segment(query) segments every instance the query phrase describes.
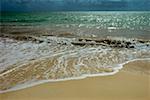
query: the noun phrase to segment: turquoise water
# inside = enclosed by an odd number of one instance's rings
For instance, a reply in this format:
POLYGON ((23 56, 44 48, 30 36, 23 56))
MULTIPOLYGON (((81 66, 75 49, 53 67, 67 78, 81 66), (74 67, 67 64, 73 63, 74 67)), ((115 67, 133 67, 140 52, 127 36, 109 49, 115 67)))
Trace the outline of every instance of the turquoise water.
POLYGON ((111 27, 109 26, 116 27, 121 27, 125 28, 132 27, 136 27, 136 28, 140 26, 141 27, 145 27, 150 26, 150 13, 148 12, 52 12, 50 13, 5 13, 3 14, 2 12, 1 21, 4 22, 10 22, 19 23, 23 23, 28 24, 26 23, 45 24, 97 24, 101 26, 102 27, 111 27))
MULTIPOLYGON (((39 84, 46 82, 55 82, 59 81, 76 79, 80 79, 88 77, 99 76, 112 75, 118 72, 122 69, 124 64, 136 60, 144 59, 149 60, 150 58, 150 12, 52 12, 50 13, 2 13, 1 18, 1 23, 0 27, 2 35, 0 33, 0 93, 9 91, 16 90, 39 84), (12 34, 18 36, 13 38, 12 34), (11 33, 10 38, 7 33, 11 33), (21 39, 23 41, 16 41, 21 39), (24 34, 22 35, 19 36, 18 34, 24 34), (7 34, 6 36, 2 34, 7 34), (70 35, 67 37, 68 33, 70 35)), ((144 71, 146 72, 142 72, 143 75, 149 75, 149 71, 144 71)))
POLYGON ((48 30, 48 32, 59 30, 59 32, 62 31, 69 32, 82 35, 88 34, 101 35, 112 35, 123 36, 127 35, 132 37, 136 36, 145 37, 149 37, 150 31, 150 12, 48 12, 44 13, 2 13, 0 19, 2 23, 2 25, 12 25, 17 27, 21 26, 24 28, 28 28, 25 26, 32 26, 33 29, 36 28, 43 30, 48 30), (130 35, 132 34, 133 36, 130 35))

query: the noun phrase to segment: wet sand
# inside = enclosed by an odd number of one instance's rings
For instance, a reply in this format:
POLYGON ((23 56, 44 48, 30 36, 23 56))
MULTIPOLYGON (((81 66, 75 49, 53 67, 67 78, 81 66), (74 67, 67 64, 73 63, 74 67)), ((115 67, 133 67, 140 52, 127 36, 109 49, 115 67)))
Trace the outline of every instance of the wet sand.
POLYGON ((47 83, 32 87, 21 90, 0 94, 0 100, 150 100, 150 73, 149 75, 150 69, 150 61, 136 61, 125 65, 125 67, 118 73, 112 76, 96 77, 88 78, 80 80, 74 80, 61 82, 51 83, 47 83))

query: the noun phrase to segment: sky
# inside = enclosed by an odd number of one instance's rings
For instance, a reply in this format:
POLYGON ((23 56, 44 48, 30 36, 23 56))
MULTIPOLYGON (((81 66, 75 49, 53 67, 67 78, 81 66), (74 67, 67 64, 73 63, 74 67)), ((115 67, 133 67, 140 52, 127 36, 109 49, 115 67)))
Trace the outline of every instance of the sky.
POLYGON ((0 0, 1 5, 0 6, 0 10, 3 11, 10 11, 27 12, 38 11, 36 12, 43 11, 119 11, 123 10, 134 11, 150 11, 150 0, 0 0))

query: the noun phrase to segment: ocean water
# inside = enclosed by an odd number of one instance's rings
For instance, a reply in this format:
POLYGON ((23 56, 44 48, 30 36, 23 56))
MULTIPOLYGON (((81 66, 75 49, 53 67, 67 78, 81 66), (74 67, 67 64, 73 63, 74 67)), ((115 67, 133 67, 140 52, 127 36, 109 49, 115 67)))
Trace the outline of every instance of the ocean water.
MULTIPOLYGON (((123 65, 128 62, 133 61, 139 59, 150 59, 150 12, 51 12, 49 13, 2 13, 0 18, 1 22, 0 29, 1 27, 1 34, 3 34, 0 38, 0 91, 4 92, 6 91, 20 89, 26 87, 31 86, 45 82, 53 82, 74 79, 79 79, 87 77, 95 76, 99 76, 112 75, 118 72, 122 69, 123 65), (19 41, 9 37, 8 35, 13 36, 23 35, 27 36, 30 35, 38 40, 43 41, 42 43, 35 43, 32 41, 19 41), (7 35, 7 37, 3 37, 3 35, 7 35)), ((147 74, 150 75, 149 71, 143 74, 147 74)))
POLYGON ((84 36, 93 34, 99 36, 116 36, 133 37, 146 38, 150 37, 150 12, 51 12, 49 13, 2 13, 0 19, 2 23, 0 24, 3 25, 7 25, 11 26, 11 25, 16 28, 23 28, 32 30, 41 30, 41 35, 42 33, 43 32, 49 32, 47 33, 54 32, 70 32, 78 36, 84 36))

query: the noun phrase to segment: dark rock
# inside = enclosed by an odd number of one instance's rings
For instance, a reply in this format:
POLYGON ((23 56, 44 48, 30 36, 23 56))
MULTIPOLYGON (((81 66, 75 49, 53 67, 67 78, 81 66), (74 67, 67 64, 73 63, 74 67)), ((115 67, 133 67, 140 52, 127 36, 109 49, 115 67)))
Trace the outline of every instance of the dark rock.
POLYGON ((145 43, 145 41, 140 40, 137 42, 144 43, 145 43))
POLYGON ((44 36, 55 36, 52 34, 43 34, 45 35, 41 35, 44 36))
POLYGON ((83 39, 78 39, 78 41, 83 41, 83 39))
POLYGON ((117 41, 116 45, 117 43, 117 45, 121 44, 121 41, 117 41))
POLYGON ((129 48, 135 48, 135 46, 129 46, 129 48))
POLYGON ((6 35, 3 35, 4 38, 8 38, 10 36, 6 35))
POLYGON ((111 40, 105 40, 102 42, 109 44, 110 45, 111 44, 111 40))
POLYGON ((38 43, 43 43, 44 41, 43 40, 39 40, 38 43))
POLYGON ((121 44, 122 45, 119 45, 120 48, 124 48, 125 46, 121 44))
POLYGON ((63 43, 62 45, 67 45, 67 43, 63 43))
POLYGON ((125 45, 125 48, 129 48, 129 46, 127 45, 125 45))
POLYGON ((126 48, 135 48, 135 46, 131 45, 133 46, 126 45, 126 48))
POLYGON ((116 42, 117 41, 112 41, 111 44, 115 44, 116 42))
POLYGON ((126 45, 131 45, 133 43, 130 42, 126 42, 126 45))
POLYGON ((77 42, 72 42, 73 45, 78 45, 83 46, 87 45, 85 43, 77 42))
POLYGON ((34 38, 33 37, 32 41, 35 42, 38 40, 34 38))
POLYGON ((88 41, 93 41, 91 40, 85 39, 85 41, 90 42, 88 41))

